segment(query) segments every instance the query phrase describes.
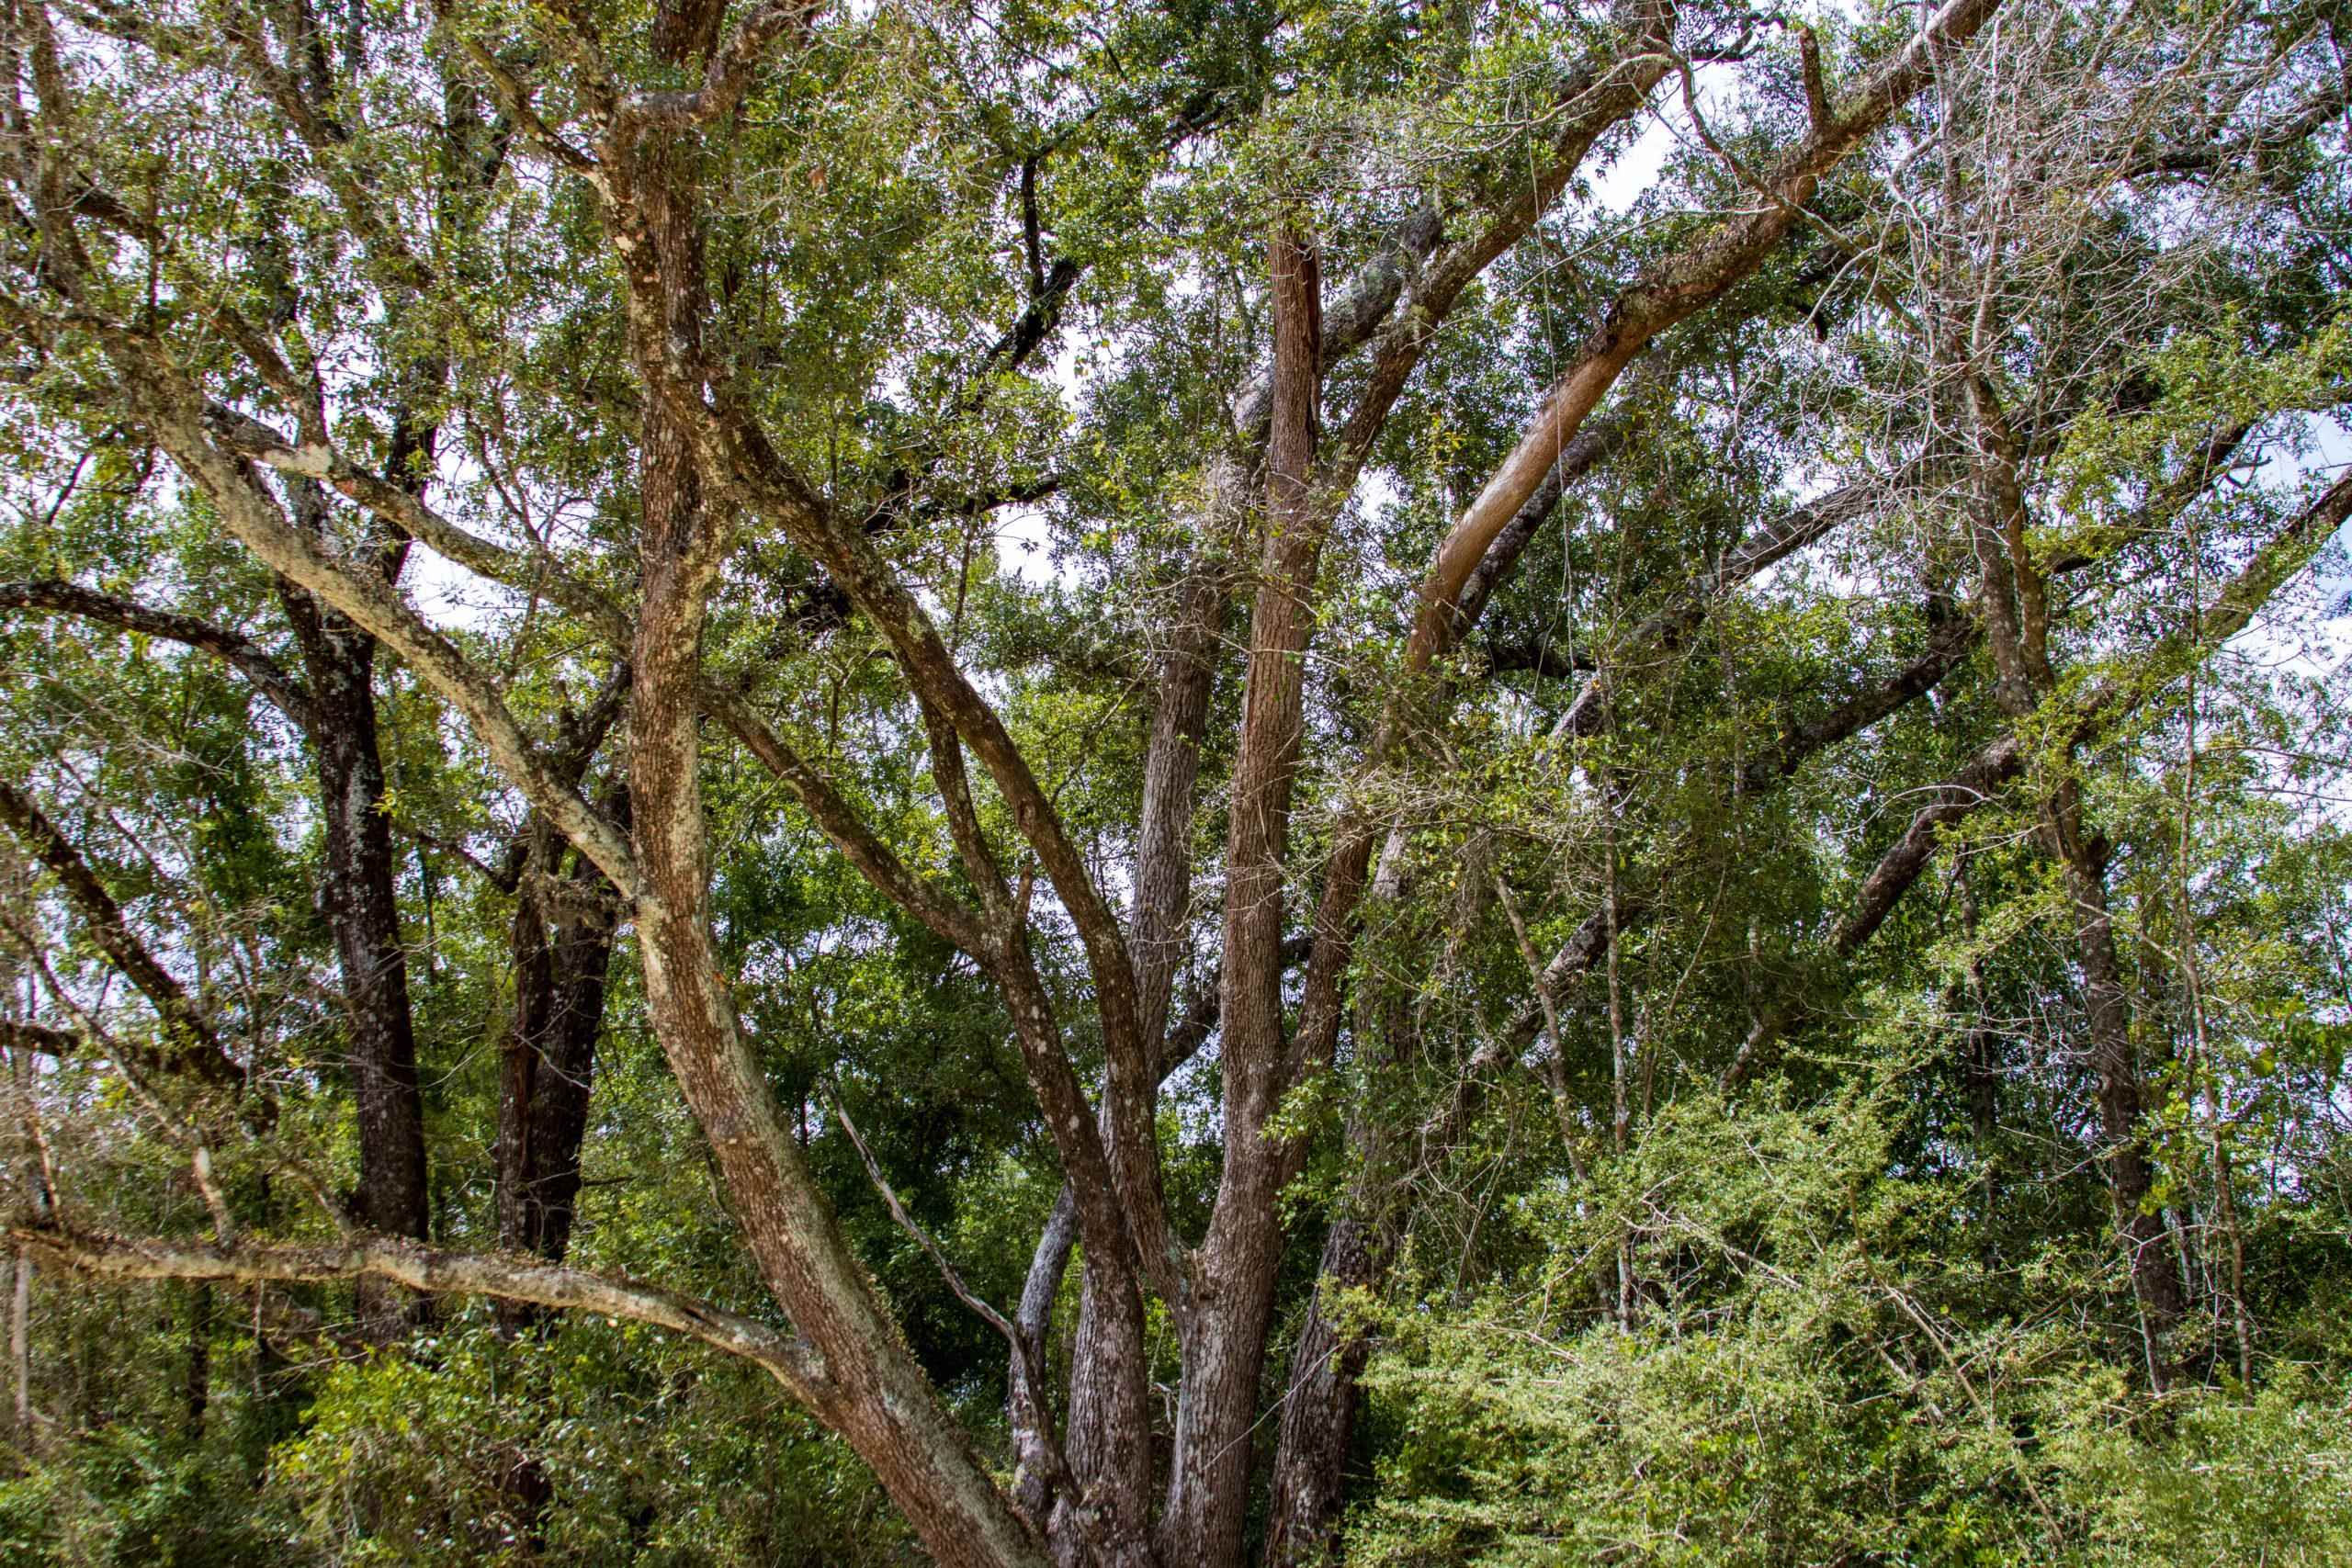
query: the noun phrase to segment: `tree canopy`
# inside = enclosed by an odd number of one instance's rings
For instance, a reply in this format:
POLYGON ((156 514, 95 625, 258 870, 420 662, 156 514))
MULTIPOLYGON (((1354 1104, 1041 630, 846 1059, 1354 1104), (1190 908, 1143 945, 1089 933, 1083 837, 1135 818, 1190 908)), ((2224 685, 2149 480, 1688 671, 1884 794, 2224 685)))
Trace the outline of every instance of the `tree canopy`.
POLYGON ((2324 1563, 2352 1558, 2352 17, 2338 0, 1861 0, 1845 5, 939 0, 0 0, 0 1129, 14 1410, 0 1546, 24 1562, 944 1563, 956 1568, 1524 1563, 2324 1563))

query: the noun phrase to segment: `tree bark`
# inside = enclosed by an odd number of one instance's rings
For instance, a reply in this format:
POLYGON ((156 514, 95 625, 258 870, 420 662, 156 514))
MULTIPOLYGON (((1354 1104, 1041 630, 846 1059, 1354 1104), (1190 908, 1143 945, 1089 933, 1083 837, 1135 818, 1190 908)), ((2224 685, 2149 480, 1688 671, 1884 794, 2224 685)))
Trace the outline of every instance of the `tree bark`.
MULTIPOLYGON (((314 719, 311 739, 326 845, 325 903, 342 975, 349 1061, 355 1082, 359 1145, 359 1185, 351 1207, 362 1225, 379 1234, 424 1240, 429 1232, 429 1198, 422 1100, 391 841, 373 682, 376 641, 336 612, 293 584, 281 583, 280 596, 300 645, 314 719)), ((359 1311, 363 1331, 380 1341, 400 1337, 407 1328, 413 1306, 378 1280, 361 1283, 359 1311)), ((288 489, 322 521, 324 499, 309 480, 294 480, 288 489)))
POLYGON ((947 1568, 1042 1567, 1046 1558, 930 1387, 849 1248, 740 1029, 711 931, 707 828, 698 778, 702 629, 730 519, 707 505, 697 453, 704 279, 692 145, 661 130, 638 136, 616 125, 605 151, 616 170, 607 208, 628 292, 633 353, 648 389, 640 443, 640 607, 631 660, 636 674, 628 730, 638 929, 650 1015, 688 1104, 707 1135, 764 1280, 822 1361, 823 1378, 810 1391, 816 1412, 867 1461, 929 1551, 947 1568))
POLYGON ((509 943, 514 964, 515 1007, 503 1053, 497 1147, 499 1240, 503 1248, 560 1263, 568 1247, 581 1180, 581 1152, 590 1109, 595 1044, 602 1026, 609 964, 618 911, 608 883, 593 865, 577 859, 568 874, 558 875, 563 846, 536 821, 530 829, 537 843, 518 883, 509 943))
POLYGON ((1222 988, 1225 1160, 1208 1234, 1197 1256, 1196 1306, 1180 1325, 1181 1381, 1167 1495, 1156 1544, 1162 1561, 1226 1564, 1238 1560, 1246 1515, 1253 1427, 1283 1237, 1276 1199, 1296 1156, 1291 1142, 1267 1135, 1289 1077, 1281 983, 1288 828, 1304 736, 1304 655, 1313 629, 1314 581, 1332 513, 1313 494, 1322 369, 1320 266, 1315 246, 1288 217, 1277 220, 1267 245, 1274 336, 1274 375, 1267 468, 1266 536, 1250 626, 1250 649, 1228 825, 1222 988))

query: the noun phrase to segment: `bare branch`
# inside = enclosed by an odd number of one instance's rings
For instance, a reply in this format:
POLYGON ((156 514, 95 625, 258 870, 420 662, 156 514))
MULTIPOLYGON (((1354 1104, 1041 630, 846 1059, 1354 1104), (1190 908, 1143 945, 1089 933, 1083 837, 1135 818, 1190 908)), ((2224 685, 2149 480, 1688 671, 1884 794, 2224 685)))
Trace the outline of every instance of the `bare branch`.
POLYGON ((13 1243, 38 1250, 90 1279, 113 1282, 167 1280, 262 1283, 296 1283, 373 1278, 424 1293, 480 1295, 640 1322, 669 1329, 763 1367, 804 1403, 817 1404, 828 1396, 826 1368, 814 1348, 765 1325, 664 1288, 542 1263, 429 1247, 401 1239, 359 1235, 322 1246, 215 1246, 155 1238, 133 1238, 52 1226, 16 1226, 8 1233, 13 1243))

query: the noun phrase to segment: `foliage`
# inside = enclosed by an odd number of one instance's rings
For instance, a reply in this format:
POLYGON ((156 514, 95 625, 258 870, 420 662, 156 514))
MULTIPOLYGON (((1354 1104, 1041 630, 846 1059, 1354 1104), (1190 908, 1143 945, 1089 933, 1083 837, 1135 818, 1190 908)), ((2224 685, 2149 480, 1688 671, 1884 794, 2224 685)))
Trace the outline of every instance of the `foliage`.
POLYGON ((904 0, 835 6, 682 0, 16 0, 0 13, 0 1167, 25 1352, 0 1370, 0 1561, 67 1564, 1070 1565, 2304 1563, 2352 1562, 2352 617, 2343 540, 2352 512, 2352 22, 2340 0, 1865 4, 904 0))

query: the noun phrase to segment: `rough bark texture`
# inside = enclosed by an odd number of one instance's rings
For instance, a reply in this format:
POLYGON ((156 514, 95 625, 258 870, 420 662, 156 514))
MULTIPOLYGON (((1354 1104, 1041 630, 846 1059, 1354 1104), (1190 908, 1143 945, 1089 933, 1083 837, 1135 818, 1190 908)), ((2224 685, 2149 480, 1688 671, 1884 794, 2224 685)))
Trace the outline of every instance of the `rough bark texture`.
POLYGON ((559 847, 542 833, 543 845, 518 886, 510 944, 514 962, 515 1004, 512 1028, 503 1054, 497 1156, 499 1236, 501 1247, 560 1263, 568 1247, 581 1179, 581 1148, 588 1121, 596 1040, 600 1032, 617 908, 602 875, 583 862, 558 876, 559 847))
MULTIPOLYGON (((361 1224, 379 1234, 422 1240, 429 1234, 429 1200, 422 1100, 402 937, 373 684, 375 640, 298 588, 286 585, 280 594, 301 647, 315 721, 311 738, 328 862, 322 887, 343 981, 348 1061, 355 1083, 360 1152, 359 1185, 351 1206, 361 1224)), ((405 1307, 372 1278, 362 1283, 361 1317, 369 1332, 390 1337, 402 1328, 405 1307)))
POLYGON ((710 929, 707 835, 698 779, 701 641, 707 596, 714 585, 728 519, 706 506, 691 401, 701 400, 702 242, 694 200, 693 147, 659 134, 607 149, 627 169, 608 212, 624 263, 635 355, 650 389, 640 443, 642 599, 631 661, 636 673, 629 724, 629 762, 636 860, 643 872, 635 908, 650 1014, 687 1102, 706 1134, 764 1279, 821 1360, 822 1377, 809 1391, 814 1409, 872 1466, 933 1556, 950 1568, 1043 1564, 1045 1558, 917 1367, 842 1235, 740 1028, 710 929))
POLYGON ((1322 368, 1320 262, 1310 242, 1287 220, 1278 220, 1267 250, 1274 326, 1274 372, 1267 466, 1266 531, 1250 626, 1250 649, 1227 834, 1227 898, 1224 922, 1222 1055, 1226 1156, 1209 1234, 1198 1254, 1195 1306, 1180 1326, 1182 1375, 1159 1549, 1163 1561, 1231 1563, 1239 1554, 1260 1380, 1282 1239, 1274 1201, 1295 1155, 1265 1134, 1288 1081, 1281 979, 1288 828, 1303 737, 1304 656, 1312 630, 1315 576, 1331 515, 1313 496, 1322 368))

